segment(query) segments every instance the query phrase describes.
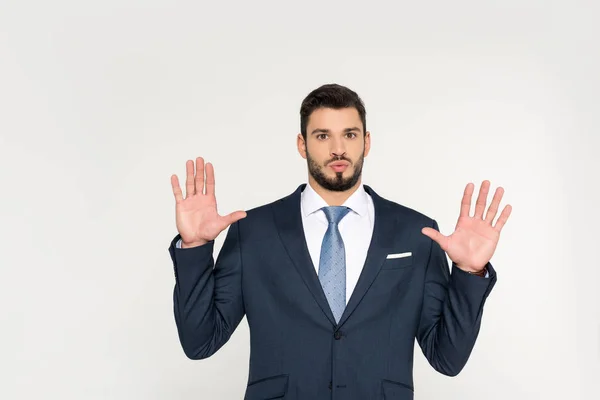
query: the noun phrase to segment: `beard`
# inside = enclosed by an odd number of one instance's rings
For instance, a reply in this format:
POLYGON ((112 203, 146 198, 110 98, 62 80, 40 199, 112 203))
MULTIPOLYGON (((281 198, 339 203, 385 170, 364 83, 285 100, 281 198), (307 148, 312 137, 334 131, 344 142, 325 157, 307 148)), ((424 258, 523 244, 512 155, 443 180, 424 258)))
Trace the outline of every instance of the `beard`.
POLYGON ((361 176, 364 159, 364 152, 359 158, 356 163, 345 157, 339 156, 329 160, 322 166, 315 160, 312 158, 307 149, 307 161, 309 173, 318 184, 326 190, 339 192, 351 189, 359 180, 361 176), (326 176, 323 170, 330 163, 337 161, 345 161, 354 167, 353 174, 345 179, 343 175, 345 171, 340 172, 336 172, 334 177, 330 178, 326 176))

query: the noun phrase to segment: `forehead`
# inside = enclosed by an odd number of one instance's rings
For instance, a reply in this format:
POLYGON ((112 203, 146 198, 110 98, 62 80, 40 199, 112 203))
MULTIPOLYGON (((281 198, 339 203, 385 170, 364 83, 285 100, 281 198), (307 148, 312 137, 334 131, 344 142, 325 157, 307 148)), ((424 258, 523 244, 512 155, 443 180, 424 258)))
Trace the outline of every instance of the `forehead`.
POLYGON ((318 129, 341 130, 353 127, 358 127, 362 130, 362 122, 357 109, 353 107, 346 108, 337 109, 327 108, 320 108, 313 111, 309 117, 307 125, 307 131, 318 129))

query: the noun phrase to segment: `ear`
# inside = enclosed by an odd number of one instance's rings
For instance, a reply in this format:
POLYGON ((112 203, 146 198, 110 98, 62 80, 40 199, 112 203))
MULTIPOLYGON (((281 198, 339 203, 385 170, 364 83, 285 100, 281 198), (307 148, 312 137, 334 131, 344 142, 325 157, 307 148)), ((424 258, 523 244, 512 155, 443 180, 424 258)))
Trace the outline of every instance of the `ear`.
POLYGON ((306 159, 307 158, 306 149, 306 142, 303 136, 300 132, 297 137, 297 147, 298 151, 302 158, 306 159))
POLYGON ((365 134, 365 147, 364 156, 366 157, 368 154, 370 150, 371 146, 371 136, 369 131, 368 130, 365 134))

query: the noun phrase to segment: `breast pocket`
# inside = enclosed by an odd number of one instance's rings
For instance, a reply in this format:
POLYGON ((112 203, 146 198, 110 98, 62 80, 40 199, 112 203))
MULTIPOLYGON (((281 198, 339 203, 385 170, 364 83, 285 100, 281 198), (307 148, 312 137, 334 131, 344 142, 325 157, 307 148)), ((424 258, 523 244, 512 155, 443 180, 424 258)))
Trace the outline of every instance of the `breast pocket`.
POLYGON ((413 265, 413 256, 411 255, 409 256, 398 258, 387 258, 384 262, 382 266, 382 269, 398 269, 405 268, 409 267, 413 265))

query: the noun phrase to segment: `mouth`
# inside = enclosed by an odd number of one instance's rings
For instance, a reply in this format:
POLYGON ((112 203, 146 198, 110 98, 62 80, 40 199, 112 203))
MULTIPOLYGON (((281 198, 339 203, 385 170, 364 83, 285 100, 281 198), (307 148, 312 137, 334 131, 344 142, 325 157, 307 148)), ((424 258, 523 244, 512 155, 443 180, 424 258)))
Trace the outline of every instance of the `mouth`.
POLYGON ((346 170, 349 166, 349 163, 345 162, 335 162, 330 164, 329 163, 329 168, 336 172, 342 172, 346 170))

